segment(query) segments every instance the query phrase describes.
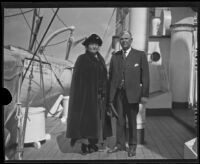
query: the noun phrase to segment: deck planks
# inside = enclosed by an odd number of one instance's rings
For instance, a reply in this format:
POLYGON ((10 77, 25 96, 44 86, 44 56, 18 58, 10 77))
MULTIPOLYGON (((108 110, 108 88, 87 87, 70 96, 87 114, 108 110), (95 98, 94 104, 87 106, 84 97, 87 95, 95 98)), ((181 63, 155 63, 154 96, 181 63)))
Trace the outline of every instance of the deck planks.
POLYGON ((181 158, 183 158, 183 144, 184 140, 180 138, 181 137, 177 134, 177 130, 174 131, 174 125, 172 126, 169 125, 164 123, 161 121, 160 122, 160 126, 162 126, 164 130, 168 132, 169 134, 168 139, 167 137, 168 141, 168 143, 169 141, 171 146, 172 144, 172 146, 176 151, 180 157, 181 158))
MULTIPOLYGON (((39 150, 33 147, 26 147, 23 160, 127 160, 160 159, 183 159, 183 154, 184 142, 194 137, 188 130, 176 121, 171 117, 167 116, 148 116, 146 121, 145 132, 145 145, 138 145, 136 152, 136 157, 128 157, 127 152, 123 151, 118 152, 109 154, 105 151, 101 152, 95 152, 90 154, 84 155, 81 154, 80 143, 76 143, 73 149, 70 145, 70 140, 65 137, 66 124, 61 123, 60 119, 51 118, 47 118, 46 123, 46 133, 51 133, 51 140, 47 140, 39 150)), ((110 147, 114 146, 115 136, 108 138, 106 142, 106 146, 110 147)))
MULTIPOLYGON (((162 139, 163 144, 165 145, 173 160, 174 159, 180 159, 182 158, 176 150, 175 148, 174 150, 174 146, 171 141, 170 138, 171 137, 173 133, 172 134, 170 130, 169 132, 167 128, 164 128, 163 124, 161 122, 163 121, 159 120, 158 121, 158 126, 159 128, 161 133, 158 134, 162 134, 160 136, 162 139)), ((171 117, 167 118, 169 119, 169 123, 171 124, 171 128, 175 123, 176 122, 172 122, 174 121, 169 118, 171 117)), ((173 140, 172 138, 173 141, 174 139, 176 144, 177 142, 173 136, 173 140)))
POLYGON ((161 133, 160 134, 160 129, 158 129, 157 121, 157 117, 155 117, 154 120, 152 119, 154 121, 148 120, 147 122, 147 126, 149 125, 151 128, 147 131, 152 134, 152 137, 153 139, 156 143, 162 156, 167 159, 171 159, 171 155, 170 153, 164 144, 163 137, 161 133))
POLYGON ((157 144, 154 138, 153 138, 151 133, 149 129, 149 127, 148 125, 145 129, 145 145, 144 145, 146 149, 148 149, 151 153, 153 157, 153 159, 162 159, 164 158, 160 155, 161 153, 157 144))

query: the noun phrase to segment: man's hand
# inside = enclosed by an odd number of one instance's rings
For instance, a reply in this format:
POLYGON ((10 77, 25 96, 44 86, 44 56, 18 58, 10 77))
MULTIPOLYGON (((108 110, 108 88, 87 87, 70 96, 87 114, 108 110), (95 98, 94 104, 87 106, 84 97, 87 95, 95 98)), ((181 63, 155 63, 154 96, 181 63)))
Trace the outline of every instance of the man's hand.
POLYGON ((107 108, 107 112, 106 112, 108 116, 112 117, 112 113, 111 106, 112 102, 109 102, 107 108))
POLYGON ((141 97, 141 102, 142 104, 146 104, 148 100, 148 98, 146 97, 141 97))
POLYGON ((113 102, 109 102, 109 106, 113 105, 113 102))
POLYGON ((109 117, 112 117, 112 112, 110 108, 110 107, 111 106, 107 107, 107 111, 106 112, 109 117))
POLYGON ((112 102, 109 102, 109 108, 108 106, 109 111, 108 109, 107 113, 109 116, 113 116, 117 118, 118 120, 118 116, 119 117, 117 112, 116 111, 112 102))

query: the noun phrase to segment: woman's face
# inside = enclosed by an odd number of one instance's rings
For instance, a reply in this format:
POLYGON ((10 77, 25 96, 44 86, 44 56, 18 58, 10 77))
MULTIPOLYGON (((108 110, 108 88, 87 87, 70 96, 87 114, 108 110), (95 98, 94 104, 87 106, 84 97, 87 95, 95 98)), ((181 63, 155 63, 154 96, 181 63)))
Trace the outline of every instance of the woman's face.
POLYGON ((96 43, 89 43, 88 47, 87 48, 88 51, 95 54, 95 53, 99 51, 99 45, 96 43))

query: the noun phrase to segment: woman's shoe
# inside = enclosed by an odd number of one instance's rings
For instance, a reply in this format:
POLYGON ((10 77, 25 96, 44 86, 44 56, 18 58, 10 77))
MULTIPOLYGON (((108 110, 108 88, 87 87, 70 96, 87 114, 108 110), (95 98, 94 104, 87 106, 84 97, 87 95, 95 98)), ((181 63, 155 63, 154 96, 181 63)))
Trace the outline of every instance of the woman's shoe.
POLYGON ((83 154, 87 154, 89 152, 88 149, 88 145, 83 143, 82 142, 81 149, 83 154))
POLYGON ((88 147, 88 149, 90 153, 95 152, 99 151, 98 150, 98 146, 94 144, 89 144, 88 147))
POLYGON ((77 140, 78 139, 71 139, 70 144, 72 148, 75 144, 77 140))

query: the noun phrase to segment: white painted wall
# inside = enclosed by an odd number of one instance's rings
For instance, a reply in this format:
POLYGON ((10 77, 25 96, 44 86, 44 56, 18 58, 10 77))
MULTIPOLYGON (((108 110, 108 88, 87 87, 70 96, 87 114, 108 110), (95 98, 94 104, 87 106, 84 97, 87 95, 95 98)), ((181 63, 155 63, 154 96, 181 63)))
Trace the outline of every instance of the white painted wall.
POLYGON ((161 59, 157 62, 155 62, 149 63, 150 79, 150 93, 155 92, 160 90, 165 91, 167 90, 169 86, 168 82, 169 74, 169 69, 170 47, 170 38, 167 38, 158 37, 154 38, 149 38, 148 47, 148 53, 149 55, 156 51, 161 54, 161 59), (165 76, 164 72, 165 73, 167 74, 165 76), (164 70, 165 68, 165 71, 164 70))

